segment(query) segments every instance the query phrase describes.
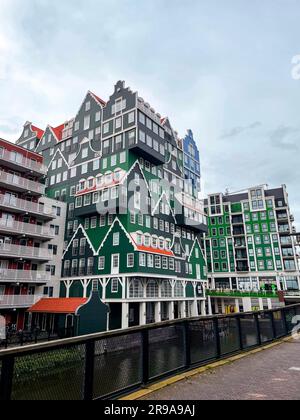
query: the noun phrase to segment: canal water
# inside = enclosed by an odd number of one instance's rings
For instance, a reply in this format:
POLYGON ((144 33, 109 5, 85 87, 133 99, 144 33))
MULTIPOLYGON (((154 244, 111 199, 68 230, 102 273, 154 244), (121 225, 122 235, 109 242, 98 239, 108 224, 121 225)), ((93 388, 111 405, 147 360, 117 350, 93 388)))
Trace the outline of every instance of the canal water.
MULTIPOLYGON (((12 399, 17 400, 77 400, 82 399, 82 393, 84 377, 84 346, 79 345, 65 350, 58 350, 19 358, 16 362, 13 384, 13 392, 12 399)), ((101 397, 130 386, 141 384, 142 360, 142 342, 139 334, 131 334, 123 337, 118 337, 108 340, 102 340, 96 343, 94 381, 94 398, 101 397)), ((149 331, 149 365, 150 379, 185 366, 185 349, 184 331, 181 325, 149 331)), ((215 333, 212 321, 190 323, 190 335, 191 363, 196 364, 216 358, 216 348, 215 333)), ((222 355, 237 351, 240 345, 236 320, 233 318, 220 321, 220 341, 222 355)), ((254 318, 242 320, 242 336, 244 347, 250 347, 258 344, 258 340, 254 318)), ((262 341, 268 341, 271 336, 271 326, 269 318, 261 321, 262 341)))

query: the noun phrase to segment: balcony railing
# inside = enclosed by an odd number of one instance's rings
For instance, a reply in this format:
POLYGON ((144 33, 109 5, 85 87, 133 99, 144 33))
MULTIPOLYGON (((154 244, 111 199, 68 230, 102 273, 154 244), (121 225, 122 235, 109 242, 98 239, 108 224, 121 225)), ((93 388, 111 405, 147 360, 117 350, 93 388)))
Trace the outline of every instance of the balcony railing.
POLYGON ((47 207, 41 204, 21 199, 16 198, 12 196, 9 197, 4 195, 0 194, 0 206, 5 207, 8 209, 38 215, 39 217, 53 219, 56 217, 54 210, 50 207, 47 207))
POLYGON ((13 188, 18 191, 22 191, 24 190, 28 191, 42 195, 45 193, 45 187, 44 185, 34 181, 21 177, 17 175, 8 173, 3 171, 0 171, 0 183, 2 183, 8 186, 13 188))
POLYGON ((28 308, 35 304, 37 302, 43 297, 39 295, 0 295, 0 309, 13 308, 28 308))
POLYGON ((245 297, 260 298, 276 298, 278 295, 277 291, 272 292, 264 291, 253 290, 245 291, 240 290, 222 289, 210 289, 212 290, 207 290, 207 295, 213 297, 226 297, 241 298, 245 297))
POLYGON ((300 290, 298 291, 285 291, 284 294, 285 298, 300 298, 300 290))
POLYGON ((27 258, 41 260, 50 261, 53 257, 53 253, 51 250, 40 248, 25 246, 15 245, 9 244, 3 243, 5 244, 0 244, 0 256, 4 256, 14 258, 27 258))
POLYGON ((16 154, 11 152, 7 150, 4 150, 0 151, 0 159, 4 160, 4 161, 24 169, 44 175, 48 174, 47 173, 47 167, 41 163, 25 157, 20 154, 16 154))
POLYGON ((290 238, 286 239, 280 241, 281 246, 288 246, 292 245, 292 239, 290 238))
POLYGON ((11 222, 6 220, 0 219, 0 232, 30 236, 43 238, 51 240, 55 236, 52 230, 48 227, 35 224, 25 223, 15 221, 11 222))
POLYGON ((0 282, 7 282, 30 283, 34 283, 43 284, 49 282, 51 278, 51 274, 49 272, 43 271, 20 270, 8 269, 0 268, 0 282))
POLYGON ((279 226, 279 233, 290 233, 290 228, 287 224, 286 226, 279 226))

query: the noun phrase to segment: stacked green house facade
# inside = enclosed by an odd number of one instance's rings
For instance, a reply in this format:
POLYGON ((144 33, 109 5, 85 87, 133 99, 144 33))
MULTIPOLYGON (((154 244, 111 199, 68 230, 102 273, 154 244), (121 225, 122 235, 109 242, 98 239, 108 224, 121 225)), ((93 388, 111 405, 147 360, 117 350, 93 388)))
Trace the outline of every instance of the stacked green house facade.
POLYGON ((219 313, 254 310, 274 307, 283 305, 287 302, 292 303, 300 298, 300 275, 296 248, 297 240, 288 201, 288 196, 285 185, 275 189, 269 189, 265 186, 258 186, 238 194, 213 194, 209 196, 205 203, 206 212, 208 217, 208 234, 206 240, 206 250, 209 284, 208 301, 209 311, 213 313, 219 313))
POLYGON ((147 103, 119 81, 107 103, 89 91, 75 118, 55 128, 48 126, 36 149, 43 157, 48 166, 47 187, 48 196, 68 203, 60 298, 85 298, 90 296, 92 290, 98 289, 103 302, 109 306, 108 328, 114 329, 205 314, 206 306, 205 285, 207 278, 204 235, 206 231, 206 216, 204 212, 204 203, 198 199, 199 193, 197 186, 185 179, 182 141, 172 127, 168 118, 163 118, 147 103))

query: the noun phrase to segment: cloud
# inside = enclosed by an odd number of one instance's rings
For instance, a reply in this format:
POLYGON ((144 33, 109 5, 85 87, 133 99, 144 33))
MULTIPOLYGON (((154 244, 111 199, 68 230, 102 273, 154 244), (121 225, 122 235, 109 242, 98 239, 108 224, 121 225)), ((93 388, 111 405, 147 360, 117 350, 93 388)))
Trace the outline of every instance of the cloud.
POLYGON ((290 57, 299 51, 300 28, 298 22, 300 3, 294 2, 288 9, 284 3, 271 0, 249 2, 241 7, 236 0, 229 0, 223 5, 219 1, 172 0, 172 8, 167 0, 154 0, 142 3, 137 0, 67 0, 61 1, 37 0, 0 0, 0 136, 14 141, 20 134, 24 122, 29 119, 42 128, 48 124, 57 125, 74 116, 87 90, 92 90, 105 100, 111 95, 114 83, 122 78, 162 115, 168 115, 175 129, 183 136, 188 128, 193 129, 201 153, 203 178, 206 193, 221 191, 227 187, 232 191, 267 182, 272 187, 287 182, 292 207, 299 208, 295 218, 300 220, 300 191, 299 187, 300 167, 297 160, 300 91, 299 86, 290 76, 290 57), (253 22, 255 22, 258 43, 253 42, 253 22))
POLYGON ((239 127, 235 127, 224 133, 222 135, 220 138, 223 139, 231 138, 239 136, 241 134, 250 130, 253 130, 257 128, 262 126, 262 123, 257 121, 247 126, 239 127))
POLYGON ((284 151, 289 151, 293 150, 295 151, 299 150, 300 144, 300 129, 295 127, 287 126, 282 125, 278 127, 270 133, 270 137, 271 145, 284 151))

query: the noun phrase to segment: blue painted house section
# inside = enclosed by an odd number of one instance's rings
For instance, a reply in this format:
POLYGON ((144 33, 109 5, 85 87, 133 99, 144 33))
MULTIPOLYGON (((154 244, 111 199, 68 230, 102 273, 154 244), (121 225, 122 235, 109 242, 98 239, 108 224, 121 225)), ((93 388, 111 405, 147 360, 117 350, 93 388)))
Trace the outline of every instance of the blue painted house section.
POLYGON ((194 187, 195 187, 199 192, 201 188, 200 184, 201 180, 200 155, 192 130, 188 130, 186 136, 183 141, 184 159, 185 179, 192 181, 194 187))

